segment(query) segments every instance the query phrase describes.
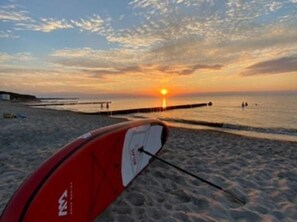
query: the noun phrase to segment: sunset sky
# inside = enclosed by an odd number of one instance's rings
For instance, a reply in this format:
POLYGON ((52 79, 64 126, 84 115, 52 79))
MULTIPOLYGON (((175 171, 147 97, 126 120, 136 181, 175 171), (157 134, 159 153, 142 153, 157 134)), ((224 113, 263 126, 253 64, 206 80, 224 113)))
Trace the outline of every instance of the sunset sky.
POLYGON ((102 94, 150 94, 159 93, 161 88, 168 88, 169 93, 177 94, 184 93, 244 91, 268 91, 297 90, 297 0, 180 0, 52 0, 48 1, 36 0, 1 0, 0 5, 0 90, 12 91, 42 96, 49 95, 74 95, 72 96, 102 94))

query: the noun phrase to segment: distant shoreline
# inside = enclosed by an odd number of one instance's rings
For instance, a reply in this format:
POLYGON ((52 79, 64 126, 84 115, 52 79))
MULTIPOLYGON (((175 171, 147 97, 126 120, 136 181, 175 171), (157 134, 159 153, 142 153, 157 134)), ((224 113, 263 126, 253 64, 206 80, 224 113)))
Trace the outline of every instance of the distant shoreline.
POLYGON ((70 98, 66 97, 37 97, 37 99, 42 100, 78 100, 81 98, 75 97, 68 97, 70 98))

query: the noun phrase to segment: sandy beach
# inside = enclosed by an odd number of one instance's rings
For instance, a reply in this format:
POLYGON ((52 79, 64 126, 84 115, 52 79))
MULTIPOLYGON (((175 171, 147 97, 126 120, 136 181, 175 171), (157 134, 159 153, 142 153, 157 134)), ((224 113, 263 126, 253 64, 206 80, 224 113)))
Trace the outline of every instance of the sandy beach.
MULTIPOLYGON (((235 202, 222 192, 202 182, 157 161, 152 162, 141 174, 103 214, 98 216, 95 222, 108 221, 232 221, 297 221, 297 143, 246 137, 213 131, 194 130, 170 127, 169 138, 159 156, 164 159, 230 191, 246 201, 246 205, 241 205, 235 202)), ((19 104, 0 102, 0 213, 23 180, 31 173, 45 160, 60 148, 79 136, 94 129, 124 121, 120 119, 94 115, 87 115, 66 111, 60 111, 32 108, 19 104), (3 113, 15 113, 20 118, 8 119, 3 119, 3 113)))

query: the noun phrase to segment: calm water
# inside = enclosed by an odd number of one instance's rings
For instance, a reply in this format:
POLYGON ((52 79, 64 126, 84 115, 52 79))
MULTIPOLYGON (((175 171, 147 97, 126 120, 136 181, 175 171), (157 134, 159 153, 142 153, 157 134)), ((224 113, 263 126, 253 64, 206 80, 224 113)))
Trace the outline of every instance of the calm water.
MULTIPOLYGON (((182 109, 163 112, 152 113, 130 114, 129 117, 141 116, 159 118, 167 120, 170 119, 180 120, 201 121, 212 123, 224 123, 223 128, 216 128, 214 129, 240 134, 259 137, 297 141, 297 93, 291 93, 289 94, 263 94, 241 95, 211 95, 179 97, 168 97, 164 102, 164 98, 142 98, 138 97, 122 98, 113 98, 109 110, 116 110, 134 108, 162 106, 166 102, 167 106, 182 104, 197 103, 207 103, 211 101, 214 105, 210 106, 190 109, 182 109), (247 102, 248 106, 242 108, 242 102, 247 102)), ((66 109, 85 112, 91 112, 106 111, 105 107, 98 105, 83 105, 51 107, 57 109, 66 109)), ((170 121, 170 124, 175 125, 193 128, 213 129, 215 128, 211 127, 202 126, 195 124, 183 124, 170 121)), ((108 101, 103 98, 99 101, 108 101)))

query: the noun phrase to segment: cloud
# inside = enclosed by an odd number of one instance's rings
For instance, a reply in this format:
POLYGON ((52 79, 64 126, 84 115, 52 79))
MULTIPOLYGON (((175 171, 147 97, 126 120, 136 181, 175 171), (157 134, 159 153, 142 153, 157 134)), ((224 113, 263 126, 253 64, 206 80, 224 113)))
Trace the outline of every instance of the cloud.
MULTIPOLYGON (((289 11, 278 10, 282 7, 289 7, 288 2, 281 3, 274 1, 267 0, 251 1, 233 0, 225 1, 201 0, 174 0, 170 1, 164 0, 133 0, 130 4, 137 12, 141 16, 139 25, 135 27, 119 30, 115 30, 106 37, 108 41, 118 43, 124 47, 141 48, 165 48, 166 45, 178 45, 189 40, 196 39, 200 48, 211 45, 219 47, 230 45, 236 45, 238 42, 246 45, 252 41, 256 41, 261 42, 258 36, 265 37, 275 29, 283 28, 287 30, 292 30, 296 21, 293 8, 289 11), (273 21, 262 26, 263 21, 273 21), (276 10, 281 11, 275 15, 276 10), (287 25, 291 21, 291 26, 287 25), (272 15, 274 19, 271 20, 272 15)), ((181 49, 180 51, 187 52, 181 49)))
POLYGON ((15 39, 20 38, 20 36, 18 35, 12 34, 14 33, 10 30, 5 30, 7 31, 0 31, 0 38, 15 39))
POLYGON ((106 69, 91 69, 93 68, 87 69, 81 69, 80 72, 89 74, 91 77, 96 78, 104 78, 105 76, 112 75, 112 76, 116 75, 120 75, 137 74, 144 74, 146 70, 143 67, 139 66, 125 66, 121 67, 106 69))
MULTIPOLYGON (((281 2, 270 0, 247 1, 237 0, 220 1, 208 0, 133 0, 129 5, 131 14, 120 15, 120 21, 95 14, 76 19, 38 18, 31 19, 28 12, 24 11, 19 14, 29 18, 21 20, 14 20, 17 28, 23 30, 31 30, 41 32, 51 32, 61 29, 74 29, 89 33, 93 33, 105 37, 108 43, 116 43, 117 49, 109 50, 96 50, 88 48, 78 49, 65 49, 56 51, 50 55, 51 62, 58 66, 84 72, 91 76, 100 77, 107 75, 126 75, 134 73, 148 75, 158 74, 163 75, 192 75, 204 70, 219 72, 224 72, 224 68, 231 64, 244 67, 248 64, 257 64, 259 56, 264 57, 269 61, 276 56, 283 58, 291 58, 285 55, 296 54, 297 46, 296 16, 293 12, 296 8, 290 7, 296 0, 289 0, 281 2), (131 22, 131 18, 136 21, 131 22)), ((246 75, 258 69, 249 66, 245 71, 246 75)))
POLYGON ((81 19, 77 21, 73 20, 71 20, 71 22, 73 25, 73 26, 77 27, 82 31, 88 31, 94 33, 99 33, 103 28, 104 21, 103 21, 99 15, 92 15, 94 16, 87 18, 89 19, 81 19))
POLYGON ((65 20, 66 19, 59 20, 52 18, 40 18, 42 19, 38 22, 30 23, 17 23, 16 26, 17 27, 16 30, 27 30, 45 32, 51 32, 60 29, 69 29, 74 27, 65 20))
POLYGON ((190 75, 194 74, 197 70, 205 69, 210 70, 218 70, 222 68, 223 66, 218 64, 214 65, 206 65, 198 64, 196 65, 184 65, 168 66, 148 65, 144 65, 126 66, 114 68, 109 70, 107 69, 82 69, 80 70, 81 72, 90 74, 92 77, 101 78, 105 76, 112 75, 127 75, 136 74, 144 76, 163 75, 171 75, 169 76, 178 75, 190 75))
POLYGON ((45 75, 61 73, 61 72, 54 70, 43 69, 33 68, 26 68, 22 67, 18 68, 14 67, 0 67, 0 74, 12 74, 17 75, 21 74, 24 75, 28 75, 26 74, 35 75, 43 74, 45 75))
POLYGON ((276 74, 292 72, 297 72, 297 55, 290 57, 284 57, 276 59, 266 61, 257 63, 246 68, 241 74, 245 76, 259 75, 266 74, 276 74))
POLYGON ((199 37, 208 33, 206 30, 208 22, 196 15, 188 14, 183 10, 179 8, 173 8, 173 5, 167 1, 135 1, 130 4, 133 4, 135 8, 140 8, 145 10, 140 13, 139 25, 118 30, 111 28, 109 33, 106 36, 107 40, 114 43, 119 43, 121 46, 131 48, 150 48, 160 44, 190 36, 195 36, 199 37), (161 10, 163 13, 155 13, 155 10, 161 10))
POLYGON ((82 49, 69 49, 59 50, 51 54, 53 63, 57 65, 78 70, 81 72, 86 73, 93 77, 102 77, 108 75, 120 75, 139 74, 148 76, 156 74, 171 75, 189 75, 193 74, 198 70, 206 69, 209 70, 220 70, 224 66, 220 64, 194 63, 187 64, 183 63, 170 64, 162 62, 159 63, 155 61, 147 60, 149 52, 145 51, 139 52, 136 50, 123 49, 107 51, 95 50, 88 48, 84 48, 82 49))
POLYGON ((159 67, 159 71, 161 71, 168 74, 186 75, 190 75, 195 73, 198 70, 204 69, 211 70, 218 70, 222 68, 224 66, 220 64, 211 65, 205 64, 195 64, 193 65, 187 65, 169 66, 163 66, 159 67))
POLYGON ((12 5, 8 5, 4 6, 0 6, 0 21, 8 22, 11 21, 15 22, 24 21, 32 21, 32 19, 29 15, 28 17, 28 11, 22 10, 17 7, 18 6, 12 5))
POLYGON ((61 29, 73 29, 78 28, 81 32, 86 31, 88 32, 100 34, 100 33, 103 29, 104 20, 103 20, 97 15, 93 15, 93 17, 89 17, 86 19, 81 18, 80 20, 68 20, 64 19, 48 18, 42 18, 38 21, 24 22, 20 23, 16 23, 16 30, 38 31, 43 32, 50 32, 61 29))
POLYGON ((83 48, 81 49, 70 49, 58 50, 51 54, 52 60, 54 64, 68 68, 71 68, 88 74, 93 77, 102 77, 106 75, 113 75, 133 73, 140 73, 144 71, 144 70, 141 66, 144 56, 141 56, 134 51, 135 50, 123 49, 106 51, 100 50, 95 50, 88 48, 83 48))
MULTIPOLYGON (((28 11, 20 9, 20 6, 12 5, 8 5, 4 6, 0 6, 0 21, 5 22, 10 22, 14 24, 14 29, 18 31, 22 30, 31 31, 50 32, 61 29, 70 29, 77 28, 81 31, 86 31, 94 33, 100 34, 103 28, 104 20, 100 16, 95 14, 92 16, 86 18, 86 19, 82 18, 77 20, 72 20, 52 18, 38 18, 34 19, 30 16, 28 11)), ((5 36, 2 32, 1 37, 12 38, 15 36, 11 33, 9 36, 6 32, 5 36)))
MULTIPOLYGON (((89 92, 91 91, 95 93, 99 91, 104 91, 100 87, 96 81, 86 74, 73 70, 65 70, 51 69, 33 68, 28 68, 28 66, 18 68, 14 67, 6 68, 0 67, 0 88, 8 90, 23 91, 32 92, 48 94, 51 93, 68 92, 72 92, 78 94, 81 92, 89 92), (34 81, 32 84, 32 79, 34 81)), ((104 83, 104 78, 99 81, 104 83)), ((106 93, 106 88, 104 90, 106 93)))
POLYGON ((144 55, 141 55, 141 52, 129 49, 117 49, 106 51, 100 50, 96 50, 89 48, 83 48, 81 49, 68 49, 58 50, 52 53, 51 55, 53 63, 68 67, 91 68, 108 68, 113 67, 132 66, 136 63, 140 62, 144 59, 144 55))
POLYGON ((0 64, 4 64, 13 63, 15 64, 20 63, 31 61, 35 59, 32 55, 31 53, 27 52, 11 54, 5 53, 0 52, 0 64))
MULTIPOLYGON (((30 16, 28 11, 20 9, 20 6, 12 5, 8 5, 4 6, 0 6, 0 21, 5 22, 10 22, 14 24, 13 29, 18 31, 21 30, 39 31, 42 32, 49 32, 60 29, 66 29, 73 28, 73 27, 69 22, 64 19, 46 18, 34 19, 30 16)), ((11 30, 10 33, 5 33, 5 36, 2 32, 2 37, 12 38, 16 36, 12 32, 11 30)))
MULTIPOLYGON (((109 18, 104 19, 100 16, 95 14, 87 17, 74 20, 51 18, 33 19, 29 17, 27 11, 17 10, 16 6, 11 6, 2 7, 3 14, 9 13, 8 7, 11 7, 18 14, 22 15, 23 19, 17 19, 14 21, 19 21, 16 25, 16 30, 29 30, 45 32, 50 32, 60 29, 78 29, 82 32, 90 32, 103 36, 111 43, 117 43, 122 47, 139 49, 142 48, 161 48, 172 41, 178 44, 185 39, 195 38, 208 44, 222 45, 231 42, 255 38, 263 33, 267 33, 266 27, 257 27, 258 19, 264 19, 274 12, 287 4, 274 1, 258 0, 260 1, 248 1, 234 0, 224 1, 202 0, 132 0, 129 5, 133 8, 133 16, 139 21, 137 26, 121 28, 113 28, 109 18)), ((279 13, 280 18, 293 21, 297 19, 287 14, 279 13)), ((130 16, 122 17, 124 23, 124 19, 130 16)), ((291 0, 292 5, 295 0, 291 0)), ((13 17, 18 18, 18 16, 13 17)))
MULTIPOLYGON (((191 1, 177 0, 135 0, 129 3, 135 8, 146 10, 147 10, 148 14, 146 15, 152 15, 156 14, 163 15, 168 15, 168 14, 176 12, 177 7, 183 5, 188 6, 197 4, 198 1, 200 1, 200 0, 196 1, 190 0, 191 1)), ((149 18, 149 16, 146 17, 149 18)))
POLYGON ((12 59, 13 57, 6 53, 0 53, 0 63, 4 63, 12 59))
POLYGON ((283 4, 281 2, 277 2, 273 1, 274 2, 271 2, 269 9, 271 12, 274 12, 278 10, 283 7, 283 4))

